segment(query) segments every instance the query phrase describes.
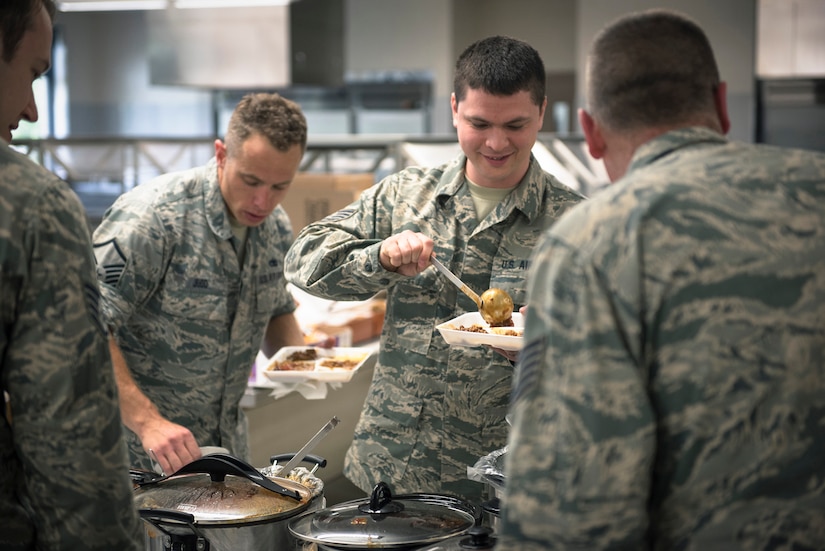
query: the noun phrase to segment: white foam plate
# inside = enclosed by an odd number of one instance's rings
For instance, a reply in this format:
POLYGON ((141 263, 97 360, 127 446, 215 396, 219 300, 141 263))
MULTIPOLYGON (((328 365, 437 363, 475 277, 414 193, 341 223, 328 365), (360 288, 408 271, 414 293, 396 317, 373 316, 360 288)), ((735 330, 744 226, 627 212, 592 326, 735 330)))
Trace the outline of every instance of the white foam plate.
POLYGON ((470 347, 488 345, 505 350, 512 351, 520 350, 523 345, 523 336, 512 336, 497 334, 493 331, 519 330, 523 332, 524 323, 523 316, 516 311, 511 315, 515 326, 511 327, 492 328, 484 321, 480 313, 472 311, 435 326, 449 345, 470 347), (468 327, 475 325, 483 327, 488 333, 481 333, 457 329, 461 326, 468 327))
POLYGON ((348 347, 338 347, 328 348, 305 346, 282 347, 270 360, 268 364, 260 371, 269 380, 277 382, 300 382, 309 380, 331 382, 348 382, 374 351, 368 348, 348 347), (289 356, 295 352, 310 349, 315 349, 318 358, 312 362, 312 369, 304 371, 274 369, 276 364, 286 361, 289 356), (357 360, 357 364, 352 367, 326 367, 324 362, 333 359, 346 360, 357 360))

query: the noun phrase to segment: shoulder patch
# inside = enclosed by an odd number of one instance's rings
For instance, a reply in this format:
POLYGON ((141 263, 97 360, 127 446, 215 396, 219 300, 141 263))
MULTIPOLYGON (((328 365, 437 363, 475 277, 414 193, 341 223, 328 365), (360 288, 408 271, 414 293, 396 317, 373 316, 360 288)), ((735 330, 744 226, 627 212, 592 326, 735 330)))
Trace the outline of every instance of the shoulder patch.
POLYGON ((95 243, 93 246, 98 263, 97 267, 98 279, 107 285, 113 286, 117 284, 125 269, 127 260, 123 251, 118 245, 115 238, 101 243, 95 243))
POLYGON ((84 284, 84 296, 88 313, 94 324, 101 334, 105 334, 105 330, 100 315, 100 311, 99 307, 100 297, 99 289, 96 285, 88 284, 84 284))
POLYGON ((353 215, 357 209, 349 208, 347 209, 342 209, 325 217, 323 220, 325 222, 336 222, 347 218, 353 215))
POLYGON ((519 357, 519 361, 517 365, 516 380, 513 386, 510 401, 512 405, 517 403, 529 389, 534 388, 542 365, 542 360, 544 348, 543 338, 527 343, 520 353, 519 357))

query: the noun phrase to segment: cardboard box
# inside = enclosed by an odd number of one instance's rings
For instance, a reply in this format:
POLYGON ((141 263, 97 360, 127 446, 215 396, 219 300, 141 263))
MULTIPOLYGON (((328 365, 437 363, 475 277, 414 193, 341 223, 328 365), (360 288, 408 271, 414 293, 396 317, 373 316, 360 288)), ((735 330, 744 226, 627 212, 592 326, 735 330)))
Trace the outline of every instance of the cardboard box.
POLYGON ((297 175, 281 205, 286 211, 289 216, 296 236, 305 225, 321 219, 341 209, 356 200, 363 190, 375 184, 375 176, 371 173, 343 174, 315 173, 304 172, 297 175))
POLYGON ((318 331, 331 336, 337 335, 343 331, 348 332, 351 340, 351 345, 357 345, 379 337, 382 331, 386 309, 386 300, 375 298, 357 306, 340 312, 332 317, 330 321, 313 324, 310 330, 318 331))

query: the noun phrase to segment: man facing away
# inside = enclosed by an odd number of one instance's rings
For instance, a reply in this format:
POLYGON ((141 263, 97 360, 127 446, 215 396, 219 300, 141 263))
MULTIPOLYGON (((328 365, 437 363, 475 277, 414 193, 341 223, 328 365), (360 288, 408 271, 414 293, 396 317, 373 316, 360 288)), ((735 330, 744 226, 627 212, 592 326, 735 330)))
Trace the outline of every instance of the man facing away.
POLYGON ((708 38, 694 22, 674 12, 652 11, 628 15, 605 28, 595 39, 587 64, 587 109, 579 113, 591 155, 603 161, 614 184, 563 217, 540 242, 531 267, 525 338, 513 399, 513 427, 505 463, 506 481, 499 549, 530 550, 548 549, 763 550, 773 549, 822 550, 825 540, 825 211, 825 154, 730 142, 724 136, 729 127, 725 92, 708 38))
POLYGON ((135 550, 142 548, 142 526, 134 506, 115 383, 104 329, 99 318, 99 295, 87 223, 81 203, 66 183, 9 147, 12 132, 22 119, 34 122, 39 117, 32 90, 32 82, 48 70, 51 62, 52 28, 55 6, 52 0, 4 0, 0 5, 0 184, 0 392, 4 398, 0 422, 0 550, 135 550))

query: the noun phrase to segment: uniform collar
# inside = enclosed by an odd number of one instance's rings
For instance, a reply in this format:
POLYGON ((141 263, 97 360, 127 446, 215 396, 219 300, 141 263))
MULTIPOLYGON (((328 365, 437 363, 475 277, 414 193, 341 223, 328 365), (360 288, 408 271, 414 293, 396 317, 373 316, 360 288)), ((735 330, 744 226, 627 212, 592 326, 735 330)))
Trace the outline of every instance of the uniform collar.
POLYGON ((634 154, 626 172, 628 174, 637 169, 647 166, 668 155, 680 149, 702 143, 715 144, 724 144, 728 141, 724 136, 715 131, 705 127, 687 127, 667 132, 656 137, 641 145, 634 154))
MULTIPOLYGON (((542 203, 545 192, 544 185, 546 176, 536 158, 531 154, 528 170, 522 180, 509 196, 504 200, 509 206, 499 219, 507 218, 514 209, 518 209, 532 222, 542 214, 542 203)), ((463 186, 465 178, 464 166, 467 160, 465 154, 461 154, 455 159, 444 166, 441 182, 436 190, 436 196, 441 200, 442 204, 450 197, 454 197, 463 186)))
POLYGON ((546 193, 545 184, 547 177, 541 166, 535 157, 531 154, 528 170, 524 177, 517 187, 510 196, 515 208, 521 211, 528 219, 531 224, 544 214, 543 202, 546 193))
POLYGON ((228 240, 232 237, 232 233, 228 216, 228 211, 221 192, 218 180, 217 167, 217 160, 213 156, 205 166, 202 176, 203 180, 204 200, 205 213, 212 231, 222 240, 228 240))

